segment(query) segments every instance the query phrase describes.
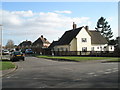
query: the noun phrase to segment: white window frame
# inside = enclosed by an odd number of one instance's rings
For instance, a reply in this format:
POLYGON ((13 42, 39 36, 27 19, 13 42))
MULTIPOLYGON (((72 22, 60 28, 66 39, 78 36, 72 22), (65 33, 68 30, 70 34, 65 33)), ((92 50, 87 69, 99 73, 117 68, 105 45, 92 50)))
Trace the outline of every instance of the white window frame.
POLYGON ((81 38, 82 43, 83 42, 87 42, 87 38, 81 38))
POLYGON ((82 51, 87 51, 87 47, 82 47, 82 51))

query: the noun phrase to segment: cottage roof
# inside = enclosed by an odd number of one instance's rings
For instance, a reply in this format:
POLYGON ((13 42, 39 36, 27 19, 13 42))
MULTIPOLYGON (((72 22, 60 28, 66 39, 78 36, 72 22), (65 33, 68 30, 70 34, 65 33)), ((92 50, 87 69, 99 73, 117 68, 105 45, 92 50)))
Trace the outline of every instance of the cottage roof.
POLYGON ((50 42, 45 38, 43 38, 42 34, 41 37, 39 37, 35 42, 34 40, 33 45, 47 43, 45 44, 50 44, 50 42))
POLYGON ((94 30, 89 30, 90 33, 89 33, 91 37, 91 43, 94 44, 107 44, 108 42, 105 37, 102 36, 99 31, 94 31, 96 30, 92 31, 94 30))
MULTIPOLYGON (((66 45, 70 44, 70 43, 73 39, 73 37, 74 39, 83 27, 80 27, 78 28, 66 31, 58 41, 56 41, 52 42, 51 47, 54 47, 56 45, 66 45)), ((102 36, 99 31, 91 30, 86 30, 91 37, 91 44, 106 44, 109 42, 105 39, 106 38, 102 36)), ((85 27, 85 29, 86 29, 86 28, 85 27)))
POLYGON ((51 49, 56 45, 57 45, 58 41, 53 41, 48 48, 51 49))
POLYGON ((78 33, 79 33, 82 28, 82 27, 74 29, 73 29, 65 32, 63 35, 58 41, 57 45, 68 45, 73 39, 74 38, 75 38, 78 33))
POLYGON ((28 40, 22 42, 18 45, 21 46, 28 46, 32 44, 32 42, 30 41, 26 41, 28 40))

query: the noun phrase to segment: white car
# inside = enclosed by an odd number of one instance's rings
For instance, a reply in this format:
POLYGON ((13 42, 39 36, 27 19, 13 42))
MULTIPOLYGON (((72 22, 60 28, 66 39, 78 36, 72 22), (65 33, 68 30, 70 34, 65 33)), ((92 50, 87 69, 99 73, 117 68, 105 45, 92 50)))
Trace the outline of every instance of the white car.
POLYGON ((4 55, 8 55, 10 52, 7 50, 3 50, 2 53, 4 55))

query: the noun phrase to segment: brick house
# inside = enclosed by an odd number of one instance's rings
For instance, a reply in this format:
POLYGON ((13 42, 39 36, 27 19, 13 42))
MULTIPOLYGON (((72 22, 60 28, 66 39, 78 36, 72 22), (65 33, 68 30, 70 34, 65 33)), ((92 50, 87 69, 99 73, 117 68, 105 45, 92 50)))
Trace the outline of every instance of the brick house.
POLYGON ((43 35, 40 36, 42 37, 40 37, 36 40, 34 41, 32 45, 32 49, 34 52, 38 54, 42 54, 44 49, 48 48, 50 44, 50 43, 47 39, 43 37, 43 35))

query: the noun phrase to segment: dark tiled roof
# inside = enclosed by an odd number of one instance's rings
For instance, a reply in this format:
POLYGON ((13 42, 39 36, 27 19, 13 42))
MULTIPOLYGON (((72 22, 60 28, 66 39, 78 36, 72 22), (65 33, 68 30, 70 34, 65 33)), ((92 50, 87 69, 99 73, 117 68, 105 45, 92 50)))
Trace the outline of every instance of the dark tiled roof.
POLYGON ((35 41, 34 40, 33 45, 41 44, 46 43, 46 44, 50 44, 50 43, 46 38, 40 37, 35 41))
MULTIPOLYGON (((77 28, 73 30, 66 31, 58 41, 51 42, 53 43, 50 45, 50 48, 54 47, 56 45, 66 45, 70 44, 70 43, 73 39, 73 37, 74 39, 83 27, 79 27, 81 28, 77 28)), ((91 37, 91 43, 94 44, 107 44, 108 43, 106 39, 100 34, 100 32, 93 30, 95 31, 91 30, 86 30, 89 34, 91 37)))
POLYGON ((28 40, 24 41, 23 42, 18 45, 20 46, 29 46, 33 43, 30 41, 26 41, 28 40))
POLYGON ((79 28, 67 31, 63 34, 63 35, 58 41, 57 45, 68 45, 73 39, 74 38, 75 38, 78 33, 79 33, 82 28, 82 27, 79 28))
POLYGON ((91 31, 88 31, 91 37, 91 43, 94 44, 107 44, 108 42, 105 37, 102 36, 99 31, 95 31, 89 30, 91 31))
POLYGON ((53 41, 48 48, 51 49, 56 45, 57 45, 58 41, 53 41))

